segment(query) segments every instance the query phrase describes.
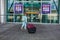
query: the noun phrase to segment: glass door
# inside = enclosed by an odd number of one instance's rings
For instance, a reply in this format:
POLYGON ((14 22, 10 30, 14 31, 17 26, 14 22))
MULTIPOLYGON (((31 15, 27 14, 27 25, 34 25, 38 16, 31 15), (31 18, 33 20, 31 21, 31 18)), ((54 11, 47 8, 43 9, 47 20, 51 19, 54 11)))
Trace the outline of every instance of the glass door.
POLYGON ((24 5, 24 14, 27 14, 28 22, 31 22, 31 17, 32 9, 32 5, 30 1, 28 1, 26 2, 25 0, 24 5))
POLYGON ((32 2, 26 1, 28 2, 24 2, 24 13, 26 13, 28 18, 28 22, 40 22, 41 18, 41 3, 39 2, 32 2))
POLYGON ((33 4, 33 8, 32 11, 33 9, 32 13, 33 12, 31 16, 32 16, 32 22, 37 22, 38 23, 39 22, 40 24, 41 18, 41 2, 37 2, 35 1, 31 4, 33 4))

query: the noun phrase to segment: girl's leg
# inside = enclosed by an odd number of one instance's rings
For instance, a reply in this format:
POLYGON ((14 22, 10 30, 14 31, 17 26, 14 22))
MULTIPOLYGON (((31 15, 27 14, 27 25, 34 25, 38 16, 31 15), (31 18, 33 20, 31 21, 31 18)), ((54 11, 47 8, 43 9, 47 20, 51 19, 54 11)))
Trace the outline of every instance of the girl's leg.
POLYGON ((21 28, 22 30, 24 26, 24 22, 22 22, 22 26, 21 28))
POLYGON ((27 28, 27 24, 25 23, 24 29, 26 30, 27 28))

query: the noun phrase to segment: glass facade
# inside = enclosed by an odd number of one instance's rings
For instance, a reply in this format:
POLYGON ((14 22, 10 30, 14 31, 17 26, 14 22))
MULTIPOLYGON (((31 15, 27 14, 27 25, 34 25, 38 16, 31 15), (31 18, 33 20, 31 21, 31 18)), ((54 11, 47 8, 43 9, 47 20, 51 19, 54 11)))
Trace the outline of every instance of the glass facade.
POLYGON ((55 3, 53 1, 49 0, 7 0, 7 6, 6 4, 7 8, 6 20, 7 19, 6 21, 9 22, 20 22, 18 23, 22 22, 21 18, 22 20, 22 14, 26 13, 28 18, 28 20, 27 18, 28 22, 32 22, 36 23, 34 22, 41 23, 58 23, 59 22, 58 19, 58 14, 57 9, 58 3, 57 5, 57 0, 55 0, 55 3), (23 7, 22 11, 24 12, 21 13, 17 13, 17 15, 14 11, 14 6, 15 2, 18 3, 22 3, 23 7), (54 4, 56 3, 56 5, 54 4))

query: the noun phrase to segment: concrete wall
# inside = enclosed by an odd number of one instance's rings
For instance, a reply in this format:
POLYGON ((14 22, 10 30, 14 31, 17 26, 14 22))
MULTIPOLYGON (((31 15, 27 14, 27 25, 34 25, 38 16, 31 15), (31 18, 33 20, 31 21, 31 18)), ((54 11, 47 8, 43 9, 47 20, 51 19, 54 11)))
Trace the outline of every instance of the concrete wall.
POLYGON ((0 1, 0 24, 1 22, 1 0, 0 1))

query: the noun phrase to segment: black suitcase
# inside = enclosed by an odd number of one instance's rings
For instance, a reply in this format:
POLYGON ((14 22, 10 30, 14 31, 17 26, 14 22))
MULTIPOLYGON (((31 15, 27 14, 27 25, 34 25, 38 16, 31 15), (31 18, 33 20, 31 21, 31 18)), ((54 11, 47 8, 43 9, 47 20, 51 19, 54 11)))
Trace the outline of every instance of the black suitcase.
POLYGON ((36 31, 36 27, 32 24, 28 24, 27 29, 29 34, 30 33, 35 33, 36 31))

